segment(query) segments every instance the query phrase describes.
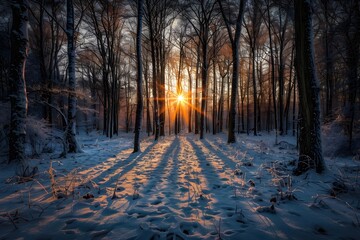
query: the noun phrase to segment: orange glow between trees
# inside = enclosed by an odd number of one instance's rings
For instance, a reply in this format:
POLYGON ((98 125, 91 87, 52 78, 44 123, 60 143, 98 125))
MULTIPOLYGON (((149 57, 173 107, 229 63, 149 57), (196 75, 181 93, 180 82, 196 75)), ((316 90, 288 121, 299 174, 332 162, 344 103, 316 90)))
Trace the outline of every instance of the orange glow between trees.
POLYGON ((183 95, 181 94, 177 96, 177 102, 180 103, 184 102, 185 99, 183 95))

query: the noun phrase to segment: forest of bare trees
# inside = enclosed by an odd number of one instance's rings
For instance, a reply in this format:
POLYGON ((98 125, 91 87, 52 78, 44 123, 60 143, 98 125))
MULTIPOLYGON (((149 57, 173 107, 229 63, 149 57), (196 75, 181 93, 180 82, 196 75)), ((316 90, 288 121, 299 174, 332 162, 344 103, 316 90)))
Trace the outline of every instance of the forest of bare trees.
MULTIPOLYGON (((42 136, 27 130, 33 128, 34 121, 41 124, 40 131, 46 131, 47 137, 43 141, 59 141, 63 146, 63 155, 69 152, 81 152, 81 147, 75 136, 80 132, 98 131, 110 138, 122 132, 136 133, 134 151, 140 151, 139 133, 145 132, 157 141, 163 136, 184 133, 199 134, 200 139, 206 138, 206 134, 228 133, 228 143, 236 142, 244 134, 260 135, 274 132, 276 144, 278 135, 291 135, 299 137, 299 173, 315 167, 319 173, 325 168, 322 164, 321 136, 322 128, 333 129, 346 138, 337 154, 359 154, 360 122, 359 70, 360 64, 360 4, 358 0, 318 0, 314 1, 274 0, 145 0, 141 1, 129 0, 86 0, 17 0, 0 4, 0 77, 1 136, 7 139, 5 158, 23 163, 22 174, 30 174, 30 169, 26 170, 24 144, 42 136)), ((39 153, 46 150, 45 143, 40 143, 39 153)))

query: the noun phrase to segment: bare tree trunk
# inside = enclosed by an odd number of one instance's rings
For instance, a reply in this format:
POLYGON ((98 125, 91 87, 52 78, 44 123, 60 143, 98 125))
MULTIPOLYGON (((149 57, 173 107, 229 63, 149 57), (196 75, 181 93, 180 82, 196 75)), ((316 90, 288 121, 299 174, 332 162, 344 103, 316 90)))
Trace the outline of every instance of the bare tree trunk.
POLYGON ((198 101, 199 96, 198 92, 199 84, 199 77, 200 59, 200 44, 201 43, 197 44, 197 60, 196 64, 195 89, 195 98, 194 102, 195 106, 195 114, 194 118, 195 124, 195 129, 194 133, 197 134, 199 134, 199 115, 198 111, 199 107, 199 99, 198 101))
POLYGON ((236 141, 235 131, 236 117, 236 105, 239 77, 239 47, 241 32, 243 18, 246 0, 242 0, 238 7, 238 11, 235 29, 235 33, 233 34, 229 21, 228 16, 225 15, 225 12, 221 1, 218 1, 223 19, 224 19, 231 44, 232 51, 233 69, 232 77, 231 94, 229 114, 228 133, 228 138, 227 143, 235 143, 236 141))
POLYGON ((294 82, 292 85, 293 77, 293 62, 294 56, 293 58, 294 49, 295 49, 293 44, 292 49, 292 50, 290 58, 290 66, 289 71, 290 69, 289 78, 288 89, 287 93, 285 111, 284 110, 285 120, 285 133, 287 136, 290 125, 289 127, 289 118, 290 104, 292 91, 292 87, 295 87, 294 82))
POLYGON ((75 64, 76 59, 75 56, 75 41, 74 18, 74 9, 73 0, 67 0, 67 20, 66 31, 68 43, 67 49, 68 59, 68 79, 69 83, 68 88, 69 93, 68 98, 68 123, 66 131, 66 139, 68 150, 68 152, 82 152, 76 138, 76 109, 77 105, 76 90, 75 64))
MULTIPOLYGON (((263 70, 262 63, 261 61, 257 61, 257 67, 258 77, 259 87, 258 104, 258 120, 257 122, 258 126, 257 131, 262 131, 262 116, 264 103, 263 84, 263 70)), ((261 54, 258 48, 258 58, 260 58, 260 56, 262 53, 261 54)))
MULTIPOLYGON (((155 35, 153 26, 152 17, 150 17, 152 16, 148 17, 148 23, 150 39, 151 54, 152 70, 152 82, 153 101, 153 105, 154 133, 154 140, 157 141, 160 133, 159 111, 158 96, 158 89, 157 87, 158 77, 157 65, 156 56, 155 35)), ((148 13, 148 14, 152 14, 151 5, 150 0, 146 0, 146 5, 148 13)))
POLYGON ((207 89, 208 71, 208 45, 207 43, 209 35, 209 25, 205 23, 203 27, 202 36, 202 41, 201 47, 202 45, 202 52, 201 50, 202 56, 201 79, 201 92, 202 90, 201 99, 201 106, 200 127, 200 139, 204 138, 206 112, 207 89))
POLYGON ((217 132, 217 124, 218 126, 217 118, 217 85, 216 68, 216 64, 215 49, 216 39, 214 36, 213 40, 214 40, 213 44, 214 44, 213 48, 214 52, 213 63, 213 95, 212 100, 213 98, 212 105, 212 130, 214 136, 217 132))
POLYGON ((253 92, 253 111, 254 111, 253 115, 254 127, 253 125, 254 131, 254 136, 257 136, 257 89, 256 80, 255 63, 255 46, 253 46, 251 50, 252 54, 252 74, 253 92))
POLYGON ((276 93, 276 89, 275 72, 275 68, 274 53, 272 36, 271 29, 270 7, 270 1, 268 0, 267 3, 267 17, 268 23, 267 25, 269 37, 270 59, 271 71, 272 93, 273 106, 274 110, 274 117, 275 133, 276 135, 275 140, 275 144, 277 144, 278 126, 277 112, 276 93))
MULTIPOLYGON (((164 39, 162 39, 157 43, 159 44, 158 49, 158 59, 159 69, 158 73, 159 73, 158 79, 159 79, 158 85, 159 85, 158 91, 159 99, 158 101, 159 105, 159 111, 160 131, 160 136, 165 136, 165 120, 166 122, 165 115, 165 65, 165 54, 164 39)), ((163 36, 160 37, 163 38, 163 36)))
POLYGON ((270 71, 272 70, 269 70, 269 81, 268 96, 267 113, 267 129, 268 133, 270 133, 272 124, 271 123, 271 101, 272 103, 271 96, 271 88, 270 90, 271 85, 270 80, 271 82, 270 71))
MULTIPOLYGON (((179 62, 177 78, 176 92, 177 96, 180 96, 182 93, 181 81, 182 77, 183 65, 185 52, 184 51, 183 32, 180 33, 179 45, 179 49, 180 53, 179 58, 179 62)), ((175 135, 179 134, 180 132, 180 125, 181 127, 180 118, 182 102, 181 101, 177 101, 176 103, 175 120, 175 135)))
POLYGON ((357 92, 359 88, 359 79, 358 72, 360 59, 359 55, 360 51, 360 41, 359 43, 360 35, 360 16, 359 1, 354 1, 349 3, 352 10, 352 14, 348 16, 346 30, 346 61, 347 71, 348 99, 346 103, 347 108, 345 114, 347 122, 347 128, 349 136, 349 150, 351 151, 355 150, 356 151, 353 147, 353 136, 354 124, 356 121, 355 116, 356 108, 357 92))
POLYGON ((279 15, 279 64, 278 69, 279 93, 278 97, 279 101, 279 127, 280 135, 284 135, 284 86, 285 88, 284 73, 285 67, 284 58, 283 54, 285 46, 284 37, 285 39, 285 33, 287 26, 288 18, 286 17, 284 25, 282 23, 282 18, 280 13, 279 15))
POLYGON ((251 65, 249 60, 248 74, 247 78, 246 95, 247 104, 246 109, 247 115, 246 120, 247 124, 247 135, 251 134, 250 133, 250 79, 251 65))
POLYGON ((218 120, 218 132, 222 132, 223 130, 223 121, 224 103, 224 92, 225 76, 222 76, 221 79, 221 85, 219 101, 218 120))
POLYGON ((25 160, 25 148, 26 126, 27 104, 27 100, 25 76, 25 64, 27 55, 28 33, 28 1, 24 0, 17 0, 11 4, 13 20, 12 25, 10 38, 11 42, 11 53, 9 77, 10 77, 10 87, 11 93, 10 97, 11 109, 11 121, 9 139, 9 163, 15 163, 17 167, 16 174, 20 176, 30 176, 28 165, 25 160))
MULTIPOLYGON (((49 100, 48 93, 49 95, 49 89, 47 89, 48 85, 48 78, 46 68, 45 57, 44 48, 45 50, 44 27, 44 0, 40 0, 38 4, 39 4, 39 17, 38 21, 39 33, 39 54, 40 68, 40 72, 42 87, 42 97, 44 102, 50 103, 49 100)), ((51 120, 50 119, 50 108, 46 103, 43 107, 43 119, 51 120)), ((49 123, 51 124, 50 120, 49 123)))
POLYGON ((297 128, 296 111, 296 75, 294 75, 294 84, 293 101, 293 128, 292 135, 295 136, 295 133, 297 128))
POLYGON ((317 79, 314 58, 313 35, 312 27, 311 2, 307 0, 300 0, 294 2, 295 12, 295 30, 296 52, 296 66, 300 99, 300 112, 301 116, 300 123, 300 135, 299 142, 300 148, 298 165, 295 173, 300 174, 311 168, 315 168, 317 173, 321 173, 325 167, 322 151, 321 140, 320 110, 319 89, 319 84, 317 79))
POLYGON ((146 115, 146 130, 148 134, 149 137, 152 130, 150 113, 150 105, 149 88, 149 84, 148 75, 149 77, 148 71, 148 67, 149 67, 148 63, 148 59, 147 58, 145 59, 144 74, 145 85, 146 103, 146 110, 147 108, 146 115))
POLYGON ((141 45, 142 27, 143 5, 143 0, 137 0, 137 8, 138 12, 137 21, 136 47, 137 70, 137 102, 136 115, 135 126, 134 147, 134 151, 132 152, 136 152, 140 151, 140 133, 142 121, 143 102, 142 89, 142 66, 141 45))
POLYGON ((327 118, 331 118, 333 105, 334 86, 333 73, 333 62, 332 49, 330 46, 331 39, 331 35, 329 33, 330 27, 331 29, 329 22, 329 13, 328 6, 329 2, 326 0, 322 0, 321 2, 324 6, 325 23, 324 36, 325 51, 326 71, 326 108, 325 115, 327 118))
POLYGON ((188 116, 188 131, 189 133, 192 132, 192 113, 193 109, 192 108, 193 104, 192 95, 192 75, 190 70, 188 67, 189 84, 188 96, 188 100, 190 107, 189 105, 188 116))
POLYGON ((225 129, 229 130, 229 123, 230 103, 231 92, 230 87, 230 74, 228 74, 227 77, 227 90, 226 107, 226 112, 227 110, 225 125, 225 129))

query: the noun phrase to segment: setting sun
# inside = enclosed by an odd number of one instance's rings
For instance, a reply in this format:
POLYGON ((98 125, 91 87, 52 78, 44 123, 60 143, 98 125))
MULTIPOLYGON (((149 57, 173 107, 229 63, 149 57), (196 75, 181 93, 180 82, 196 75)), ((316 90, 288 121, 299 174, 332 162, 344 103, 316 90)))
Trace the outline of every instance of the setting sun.
POLYGON ((177 101, 180 103, 185 101, 183 100, 185 100, 183 95, 181 94, 177 96, 177 101))

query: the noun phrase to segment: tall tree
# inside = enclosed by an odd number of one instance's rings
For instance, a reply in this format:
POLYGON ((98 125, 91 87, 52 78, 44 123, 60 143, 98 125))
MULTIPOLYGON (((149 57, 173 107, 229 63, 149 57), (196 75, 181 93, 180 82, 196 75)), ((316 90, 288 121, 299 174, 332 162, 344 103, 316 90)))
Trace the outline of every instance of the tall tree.
POLYGON ((137 18, 137 22, 136 45, 136 49, 137 71, 137 101, 136 114, 135 127, 134 148, 134 152, 136 152, 140 151, 140 134, 142 119, 143 104, 142 87, 142 58, 141 51, 142 27, 143 5, 143 0, 137 0, 137 11, 138 9, 137 18))
POLYGON ((332 116, 334 96, 334 68, 333 70, 334 65, 333 60, 334 60, 333 47, 331 47, 334 38, 333 33, 333 25, 331 21, 332 17, 330 14, 332 7, 328 0, 322 0, 320 1, 323 12, 322 10, 324 16, 323 41, 325 53, 325 63, 326 67, 325 68, 326 74, 325 78, 326 84, 326 105, 325 116, 330 119, 332 116))
POLYGON ((299 143, 300 147, 299 152, 299 159, 297 168, 295 171, 296 174, 300 174, 311 168, 315 168, 317 173, 321 173, 325 167, 322 151, 321 141, 320 108, 319 84, 317 78, 314 57, 313 34, 311 1, 307 0, 299 0, 294 2, 295 12, 295 32, 296 54, 296 67, 299 91, 300 111, 300 130, 299 143))
POLYGON ((67 149, 69 153, 81 152, 81 148, 77 141, 76 136, 76 110, 77 106, 76 87, 75 64, 76 59, 75 55, 76 43, 75 38, 74 9, 74 5, 73 0, 67 0, 67 22, 66 26, 67 44, 68 66, 68 117, 67 122, 66 137, 67 149))
MULTIPOLYGON (((201 62, 202 63, 198 62, 199 66, 201 63, 201 97, 200 112, 201 112, 199 128, 200 132, 200 139, 204 138, 206 112, 207 90, 208 80, 209 58, 209 42, 211 38, 212 33, 210 27, 215 18, 214 19, 215 14, 214 10, 215 10, 216 0, 195 0, 190 2, 185 6, 189 11, 184 12, 185 17, 187 18, 199 40, 199 44, 198 53, 201 54, 201 62)), ((197 120, 195 115, 195 121, 197 120)), ((196 130, 196 124, 195 126, 195 132, 196 130)))
POLYGON ((359 88, 359 73, 360 53, 360 5, 358 0, 350 0, 345 5, 348 10, 344 25, 345 29, 345 45, 346 55, 345 62, 347 69, 346 74, 348 90, 347 88, 348 97, 348 101, 346 103, 347 108, 345 108, 345 116, 348 123, 346 124, 348 129, 349 139, 349 150, 353 152, 353 138, 354 124, 356 121, 355 115, 356 109, 356 104, 359 88))
MULTIPOLYGON (((95 50, 99 58, 102 70, 102 92, 101 97, 103 108, 103 132, 106 136, 111 137, 115 134, 118 134, 118 119, 120 97, 120 89, 122 83, 119 77, 121 70, 123 67, 121 60, 122 50, 121 48, 124 22, 122 17, 123 11, 122 1, 120 0, 111 1, 101 0, 94 1, 88 0, 89 11, 88 12, 87 24, 90 30, 96 37, 96 49, 95 50)), ((94 42, 88 42, 88 48, 93 48, 94 42)), ((126 121, 126 128, 128 131, 129 125, 129 121, 126 121)))
POLYGON ((254 128, 254 135, 257 135, 257 129, 258 125, 257 123, 258 119, 257 115, 258 111, 258 103, 256 73, 256 65, 255 65, 257 45, 258 46, 261 29, 261 24, 262 24, 261 20, 262 14, 259 1, 254 0, 249 11, 249 15, 245 25, 245 28, 247 32, 250 50, 251 59, 252 61, 251 65, 252 69, 252 75, 251 73, 252 78, 253 92, 253 105, 254 105, 253 109, 254 115, 253 119, 254 123, 253 130, 254 128))
POLYGON ((265 21, 265 22, 267 26, 269 38, 270 58, 271 73, 272 93, 272 97, 274 114, 274 118, 275 132, 276 136, 275 138, 275 142, 277 145, 278 127, 277 111, 276 96, 276 90, 275 71, 275 63, 274 54, 273 43, 271 27, 270 2, 270 0, 267 0, 266 3, 267 21, 265 21))
MULTIPOLYGON (((239 63, 240 65, 239 56, 239 44, 240 40, 242 23, 243 19, 244 11, 246 0, 240 0, 238 8, 238 11, 235 23, 235 34, 233 31, 231 24, 232 20, 230 15, 226 14, 225 9, 221 0, 218 0, 223 19, 224 19, 225 25, 227 29, 232 49, 233 69, 232 79, 231 96, 229 113, 228 134, 228 143, 235 143, 236 141, 235 133, 236 111, 236 104, 238 87, 239 77, 239 63)), ((231 9, 231 6, 228 6, 228 9, 231 9)))
POLYGON ((25 76, 25 64, 27 55, 28 37, 28 9, 29 5, 27 0, 19 0, 17 1, 13 1, 11 5, 12 11, 12 25, 10 38, 11 42, 11 58, 10 71, 9 75, 11 80, 10 85, 11 93, 10 97, 11 107, 11 119, 9 143, 9 162, 15 162, 19 167, 16 173, 17 175, 26 176, 30 175, 27 163, 25 161, 25 148, 26 126, 27 104, 27 98, 25 76))
MULTIPOLYGON (((150 103, 149 84, 149 62, 148 55, 146 52, 145 54, 141 54, 146 56, 143 57, 143 66, 145 86, 146 107, 146 131, 148 134, 149 137, 152 131, 151 118, 150 107, 150 103)), ((146 47, 143 48, 146 50, 146 47)))
POLYGON ((278 17, 279 15, 278 24, 278 32, 276 32, 275 31, 279 46, 277 47, 279 48, 278 55, 278 72, 279 90, 278 94, 279 108, 279 129, 280 135, 283 135, 285 130, 284 121, 284 98, 285 76, 285 63, 284 52, 286 44, 286 33, 288 29, 289 15, 288 11, 285 12, 285 19, 283 19, 281 8, 282 8, 280 3, 278 8, 278 17))
POLYGON ((159 135, 164 137, 165 133, 165 128, 166 96, 165 89, 166 63, 171 45, 167 38, 171 30, 169 31, 177 13, 175 9, 177 1, 173 0, 145 0, 144 15, 144 23, 148 28, 148 36, 150 43, 153 85, 154 112, 155 138, 156 141, 159 135))
POLYGON ((155 29, 154 23, 155 25, 154 17, 155 13, 155 5, 153 5, 151 0, 146 0, 145 3, 145 12, 144 16, 145 22, 148 27, 149 35, 151 57, 152 73, 152 84, 153 106, 153 111, 154 129, 153 127, 155 141, 158 140, 160 130, 159 113, 158 90, 157 82, 158 80, 158 74, 159 76, 156 66, 156 62, 157 60, 155 52, 155 46, 156 48, 155 41, 156 38, 155 33, 155 29))

